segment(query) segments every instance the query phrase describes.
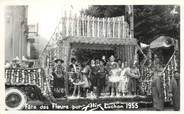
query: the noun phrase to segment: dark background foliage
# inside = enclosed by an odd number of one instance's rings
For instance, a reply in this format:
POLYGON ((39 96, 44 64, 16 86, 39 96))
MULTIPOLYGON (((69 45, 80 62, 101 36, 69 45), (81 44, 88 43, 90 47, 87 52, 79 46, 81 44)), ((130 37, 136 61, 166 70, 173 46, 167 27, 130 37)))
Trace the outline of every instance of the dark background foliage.
MULTIPOLYGON (((138 39, 138 41, 148 44, 156 38, 158 37, 156 36, 164 35, 172 37, 179 40, 180 32, 179 33, 180 27, 180 13, 179 6, 176 6, 176 12, 177 10, 178 14, 172 14, 171 12, 175 6, 173 5, 135 5, 134 8, 134 34, 136 39, 138 39)), ((103 17, 114 17, 118 16, 125 15, 125 6, 115 5, 96 5, 94 6, 90 6, 87 10, 83 10, 82 13, 93 16, 102 18, 103 17)))
MULTIPOLYGON (((138 41, 138 43, 142 42, 148 44, 149 44, 158 37, 162 35, 169 36, 173 38, 178 40, 180 43, 180 8, 179 6, 169 5, 136 5, 132 7, 134 12, 133 14, 134 20, 134 36, 138 41), (175 14, 171 13, 175 7, 177 14, 175 14)), ((115 17, 124 15, 127 22, 129 22, 128 18, 129 18, 126 11, 126 6, 120 5, 95 5, 91 6, 87 9, 80 12, 82 13, 96 17, 102 18, 105 17, 115 17)), ((156 49, 152 50, 154 54, 155 54, 159 55, 163 63, 166 64, 173 52, 173 47, 169 47, 171 48, 156 49)), ((77 50, 76 54, 79 60, 83 60, 85 58, 89 58, 100 54, 95 53, 95 54, 90 51, 89 50, 87 55, 83 54, 88 52, 84 51, 86 50, 77 50)), ((143 60, 143 56, 140 51, 138 52, 139 56, 139 60, 141 61, 143 60)), ((145 51, 147 50, 142 50, 145 51)))

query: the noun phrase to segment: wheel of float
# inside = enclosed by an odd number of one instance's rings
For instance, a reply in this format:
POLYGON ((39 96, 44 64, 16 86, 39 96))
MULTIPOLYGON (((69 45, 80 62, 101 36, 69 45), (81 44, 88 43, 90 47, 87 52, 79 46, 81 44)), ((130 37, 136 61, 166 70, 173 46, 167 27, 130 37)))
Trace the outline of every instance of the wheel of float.
POLYGON ((16 110, 23 109, 27 101, 27 98, 25 94, 20 90, 16 88, 10 88, 6 90, 5 95, 5 101, 6 109, 9 110, 16 110))

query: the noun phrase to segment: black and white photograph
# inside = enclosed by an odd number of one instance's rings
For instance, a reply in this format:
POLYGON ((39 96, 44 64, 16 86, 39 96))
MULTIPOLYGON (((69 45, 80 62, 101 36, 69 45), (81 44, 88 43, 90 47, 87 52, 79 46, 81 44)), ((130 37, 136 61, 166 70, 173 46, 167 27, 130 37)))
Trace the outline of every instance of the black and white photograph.
POLYGON ((174 4, 159 5, 151 4, 147 5, 121 4, 85 4, 78 5, 74 3, 67 3, 51 5, 48 4, 8 5, 4 7, 4 56, 4 72, 5 98, 5 111, 16 110, 20 110, 29 111, 36 110, 40 111, 44 110, 61 111, 175 111, 179 112, 180 110, 180 5, 174 4))

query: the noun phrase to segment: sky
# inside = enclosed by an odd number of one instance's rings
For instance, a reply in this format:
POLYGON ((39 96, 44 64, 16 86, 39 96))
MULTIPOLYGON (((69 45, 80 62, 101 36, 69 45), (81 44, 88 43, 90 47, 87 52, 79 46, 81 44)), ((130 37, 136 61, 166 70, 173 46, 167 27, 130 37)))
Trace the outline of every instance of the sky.
POLYGON ((51 36, 54 31, 55 28, 59 22, 60 18, 62 17, 63 13, 66 9, 66 11, 72 10, 72 12, 77 13, 79 13, 81 9, 86 9, 88 6, 88 4, 82 4, 78 5, 74 3, 72 4, 65 3, 61 4, 60 3, 58 4, 30 4, 28 7, 28 24, 37 24, 38 22, 39 28, 39 35, 47 40, 49 40, 51 36))

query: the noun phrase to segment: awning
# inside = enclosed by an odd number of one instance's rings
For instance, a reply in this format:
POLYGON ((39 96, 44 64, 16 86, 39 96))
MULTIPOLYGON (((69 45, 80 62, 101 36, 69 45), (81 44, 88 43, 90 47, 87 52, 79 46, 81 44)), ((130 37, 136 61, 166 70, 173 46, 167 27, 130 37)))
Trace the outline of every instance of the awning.
POLYGON ((137 40, 134 38, 123 38, 125 39, 121 38, 105 38, 101 37, 103 38, 98 37, 100 38, 86 37, 69 37, 64 40, 67 41, 71 43, 78 43, 93 44, 97 44, 112 45, 137 45, 137 40))
POLYGON ((81 49, 85 49, 96 50, 113 50, 114 48, 114 46, 112 45, 108 45, 96 44, 92 44, 78 43, 72 43, 71 47, 72 45, 72 48, 76 48, 77 50, 77 48, 81 49))

